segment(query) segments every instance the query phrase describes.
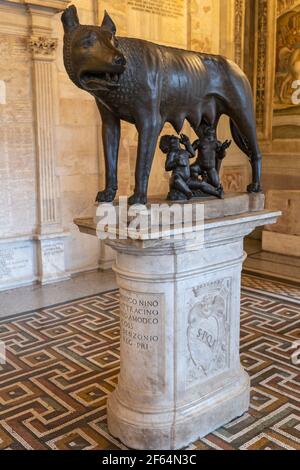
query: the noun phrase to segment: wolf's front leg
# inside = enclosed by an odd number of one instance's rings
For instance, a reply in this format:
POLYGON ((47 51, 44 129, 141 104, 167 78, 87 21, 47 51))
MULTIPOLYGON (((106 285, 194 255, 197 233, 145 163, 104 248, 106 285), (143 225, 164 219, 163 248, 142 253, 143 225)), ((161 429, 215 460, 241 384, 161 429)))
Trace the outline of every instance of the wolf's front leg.
POLYGON ((135 177, 135 190, 133 195, 129 199, 129 205, 138 204, 147 204, 147 199, 148 183, 158 138, 162 128, 162 122, 160 118, 143 116, 143 122, 137 123, 137 128, 139 133, 138 150, 135 177))
POLYGON ((118 168, 117 170, 120 136, 120 119, 99 103, 97 101, 97 105, 102 119, 102 137, 104 150, 105 164, 105 179, 106 181, 105 190, 98 193, 96 200, 98 202, 112 202, 115 198, 118 187, 117 174, 118 168))

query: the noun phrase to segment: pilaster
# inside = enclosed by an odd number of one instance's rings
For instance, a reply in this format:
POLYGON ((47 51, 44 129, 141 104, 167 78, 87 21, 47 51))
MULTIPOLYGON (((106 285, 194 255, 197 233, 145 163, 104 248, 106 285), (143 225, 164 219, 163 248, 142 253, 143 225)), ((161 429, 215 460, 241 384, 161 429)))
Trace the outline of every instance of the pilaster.
POLYGON ((65 250, 64 239, 69 235, 63 231, 60 209, 60 191, 56 173, 55 126, 55 93, 54 88, 56 77, 54 64, 58 40, 53 35, 52 22, 54 14, 64 9, 69 2, 65 0, 45 1, 32 0, 25 3, 30 19, 30 35, 28 41, 28 46, 32 54, 33 74, 33 88, 35 111, 35 126, 38 181, 38 211, 39 219, 36 237, 38 249, 38 279, 43 284, 69 278, 65 265, 65 250))

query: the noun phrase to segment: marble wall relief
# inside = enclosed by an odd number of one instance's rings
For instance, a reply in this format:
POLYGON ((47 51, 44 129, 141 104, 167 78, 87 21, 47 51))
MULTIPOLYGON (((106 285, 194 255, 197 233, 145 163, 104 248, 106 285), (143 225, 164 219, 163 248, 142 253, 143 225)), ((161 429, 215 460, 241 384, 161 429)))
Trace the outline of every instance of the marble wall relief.
POLYGON ((233 193, 238 192, 236 193, 244 192, 246 187, 250 182, 249 173, 245 165, 238 165, 234 166, 224 166, 222 170, 221 177, 223 186, 226 193, 233 193))
POLYGON ((208 377, 225 370, 229 365, 229 349, 230 345, 229 330, 229 306, 231 287, 231 279, 227 278, 222 280, 205 284, 198 286, 193 289, 193 301, 188 314, 187 339, 188 351, 187 383, 191 384, 200 379, 208 377))

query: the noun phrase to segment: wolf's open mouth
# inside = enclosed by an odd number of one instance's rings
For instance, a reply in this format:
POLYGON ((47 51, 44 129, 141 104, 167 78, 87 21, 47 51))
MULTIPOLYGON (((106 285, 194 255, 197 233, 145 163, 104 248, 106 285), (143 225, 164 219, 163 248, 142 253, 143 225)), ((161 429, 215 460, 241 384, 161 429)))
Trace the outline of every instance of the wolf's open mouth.
POLYGON ((94 90, 104 90, 113 89, 119 87, 119 83, 120 75, 119 73, 111 73, 105 72, 107 73, 89 72, 83 72, 80 77, 80 81, 82 85, 86 88, 94 90))

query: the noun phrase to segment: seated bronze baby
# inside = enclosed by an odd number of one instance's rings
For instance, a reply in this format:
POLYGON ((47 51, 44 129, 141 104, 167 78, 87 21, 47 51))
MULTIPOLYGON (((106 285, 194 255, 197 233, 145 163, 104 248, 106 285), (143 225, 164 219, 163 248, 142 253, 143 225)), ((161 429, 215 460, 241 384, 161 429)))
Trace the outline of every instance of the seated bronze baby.
POLYGON ((223 188, 218 184, 218 189, 204 179, 200 179, 196 173, 192 175, 191 171, 190 160, 196 157, 196 153, 189 139, 186 135, 182 134, 180 138, 173 135, 166 135, 161 138, 160 143, 160 148, 163 153, 167 155, 165 168, 168 172, 172 171, 172 175, 170 179, 170 191, 168 195, 168 200, 188 200, 194 197, 201 197, 214 196, 218 198, 223 198, 224 196, 223 188), (184 148, 181 147, 182 144, 184 148))

